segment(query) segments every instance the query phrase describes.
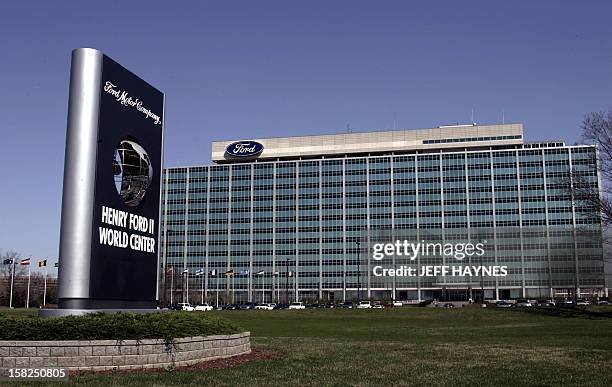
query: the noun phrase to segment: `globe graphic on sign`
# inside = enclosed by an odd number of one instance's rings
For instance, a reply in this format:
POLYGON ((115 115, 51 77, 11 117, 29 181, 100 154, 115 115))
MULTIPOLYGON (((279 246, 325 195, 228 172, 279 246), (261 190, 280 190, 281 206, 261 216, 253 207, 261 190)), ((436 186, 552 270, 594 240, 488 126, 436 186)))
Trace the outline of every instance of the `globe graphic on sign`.
POLYGON ((135 141, 131 139, 125 139, 120 141, 115 151, 113 167, 115 186, 117 191, 127 205, 133 207, 139 205, 145 196, 147 189, 151 183, 153 172, 149 155, 143 147, 135 141))

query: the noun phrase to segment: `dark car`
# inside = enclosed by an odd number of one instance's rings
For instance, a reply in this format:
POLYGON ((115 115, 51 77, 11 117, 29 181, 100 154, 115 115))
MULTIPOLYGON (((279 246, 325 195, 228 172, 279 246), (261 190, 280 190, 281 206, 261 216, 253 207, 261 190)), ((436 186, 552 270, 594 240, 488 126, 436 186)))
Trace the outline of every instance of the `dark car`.
POLYGON ((236 310, 238 309, 238 305, 236 304, 227 304, 222 307, 222 310, 236 310))
POLYGON ((242 303, 244 304, 240 304, 238 309, 243 310, 250 310, 255 308, 256 304, 252 303, 242 303))
POLYGON ((308 309, 314 309, 325 308, 325 305, 323 304, 314 303, 312 304, 307 304, 306 307, 308 309))
POLYGON ((289 305, 288 304, 281 303, 277 304, 274 308, 275 309, 288 309, 289 305))
POLYGON ((537 306, 544 307, 553 307, 556 305, 554 301, 552 300, 548 300, 544 299, 542 300, 538 300, 537 302, 537 306))
POLYGON ((347 301, 339 305, 339 308, 352 308, 354 307, 353 302, 349 301, 347 301))

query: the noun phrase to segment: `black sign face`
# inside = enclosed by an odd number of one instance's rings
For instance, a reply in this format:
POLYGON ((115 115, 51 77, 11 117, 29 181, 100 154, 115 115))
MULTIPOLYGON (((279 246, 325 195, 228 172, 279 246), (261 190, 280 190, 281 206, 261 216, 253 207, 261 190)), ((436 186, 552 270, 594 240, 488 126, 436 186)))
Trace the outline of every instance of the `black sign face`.
POLYGON ((156 299, 159 207, 162 158, 163 114, 164 95, 159 91, 108 57, 104 55, 100 91, 100 99, 94 207, 92 230, 91 263, 89 292, 92 305, 99 308, 154 307, 156 299))

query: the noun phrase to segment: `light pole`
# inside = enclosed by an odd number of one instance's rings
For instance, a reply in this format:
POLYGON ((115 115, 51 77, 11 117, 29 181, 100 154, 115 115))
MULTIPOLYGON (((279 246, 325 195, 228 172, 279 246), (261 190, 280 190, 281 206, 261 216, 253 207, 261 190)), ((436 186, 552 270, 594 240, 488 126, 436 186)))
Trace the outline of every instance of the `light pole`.
POLYGON ((262 304, 265 303, 265 291, 264 287, 265 285, 264 283, 265 273, 264 271, 261 275, 261 279, 262 279, 261 283, 262 291, 262 304))
POLYGON ((360 246, 360 242, 358 241, 356 241, 357 249, 356 253, 358 269, 358 277, 357 275, 358 283, 358 302, 361 301, 361 289, 360 280, 361 276, 360 267, 360 252, 359 250, 360 246))
POLYGON ((188 304, 189 302, 189 271, 190 270, 186 269, 183 271, 184 279, 184 288, 182 293, 183 297, 183 303, 187 302, 188 304), (185 287, 185 283, 186 281, 186 285, 185 287))
POLYGON ((290 259, 286 258, 286 275, 285 294, 285 303, 288 304, 289 297, 288 293, 289 285, 289 260, 290 259))

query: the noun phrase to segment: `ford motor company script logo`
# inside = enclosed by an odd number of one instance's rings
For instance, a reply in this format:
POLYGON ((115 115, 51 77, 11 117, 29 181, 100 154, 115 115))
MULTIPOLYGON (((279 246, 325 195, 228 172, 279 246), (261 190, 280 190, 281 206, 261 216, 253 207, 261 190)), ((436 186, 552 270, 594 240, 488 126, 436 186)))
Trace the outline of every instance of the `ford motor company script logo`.
POLYGON ((106 81, 103 89, 107 93, 113 96, 117 102, 124 106, 133 108, 143 114, 146 118, 150 118, 154 121, 156 125, 160 125, 162 122, 161 117, 153 112, 152 110, 146 107, 140 99, 129 96, 128 92, 123 90, 119 90, 116 85, 109 81, 106 81))
POLYGON ((262 152, 264 148, 262 144, 258 142, 254 141, 239 141, 230 144, 226 148, 226 154, 232 157, 253 157, 258 155, 262 152))

